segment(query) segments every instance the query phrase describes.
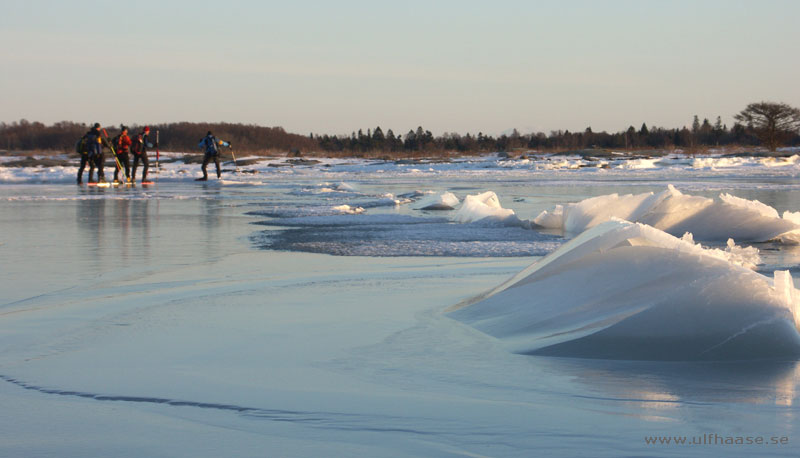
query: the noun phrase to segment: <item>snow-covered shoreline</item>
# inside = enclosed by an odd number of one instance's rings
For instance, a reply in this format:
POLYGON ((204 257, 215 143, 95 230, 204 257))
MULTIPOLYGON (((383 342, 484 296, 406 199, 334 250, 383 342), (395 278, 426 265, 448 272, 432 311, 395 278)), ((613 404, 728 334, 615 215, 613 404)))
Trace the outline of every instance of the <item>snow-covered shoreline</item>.
MULTIPOLYGON (((466 174, 500 179, 526 177, 533 179, 562 178, 591 179, 605 179, 670 176, 674 178, 749 176, 800 176, 800 155, 794 154, 785 157, 707 155, 693 156, 676 153, 649 159, 624 157, 616 158, 590 158, 582 156, 543 155, 512 159, 496 155, 457 158, 445 161, 431 160, 403 160, 306 158, 302 160, 251 156, 237 158, 239 167, 228 157, 224 162, 224 176, 241 178, 249 175, 253 179, 284 175, 322 175, 331 176, 355 174, 375 177, 396 176, 411 177, 462 176, 466 174)), ((20 156, 0 156, 0 183, 73 183, 77 174, 78 159, 70 155, 53 156, 33 156, 26 159, 48 159, 44 166, 10 167, 2 165, 25 159, 20 156)), ((165 152, 160 155, 164 159, 159 165, 158 179, 170 181, 188 181, 201 176, 200 167, 195 160, 187 160, 183 153, 165 152)), ((151 170, 155 170, 155 160, 151 157, 151 170)), ((106 170, 114 170, 107 160, 106 170)))

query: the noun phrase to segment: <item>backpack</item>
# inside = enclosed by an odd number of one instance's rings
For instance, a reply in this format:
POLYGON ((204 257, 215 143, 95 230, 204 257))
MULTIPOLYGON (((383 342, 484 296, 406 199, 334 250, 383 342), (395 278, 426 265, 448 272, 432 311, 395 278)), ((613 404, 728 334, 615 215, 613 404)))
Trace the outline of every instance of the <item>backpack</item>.
POLYGON ((113 138, 112 141, 112 145, 115 150, 115 151, 119 151, 120 146, 120 142, 121 134, 119 134, 113 138))
POLYGON ((204 138, 204 142, 206 149, 206 153, 209 154, 216 154, 218 153, 218 149, 216 143, 216 138, 214 137, 207 136, 204 138))
POLYGON ((75 147, 75 151, 80 154, 86 154, 88 153, 87 144, 87 138, 85 135, 82 137, 76 142, 75 147))

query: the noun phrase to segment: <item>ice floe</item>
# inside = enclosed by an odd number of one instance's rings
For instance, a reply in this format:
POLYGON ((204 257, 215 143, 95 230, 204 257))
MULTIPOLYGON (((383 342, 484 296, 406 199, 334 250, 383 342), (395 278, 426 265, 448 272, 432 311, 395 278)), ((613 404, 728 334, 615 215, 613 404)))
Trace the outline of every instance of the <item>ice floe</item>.
POLYGON ((778 271, 772 279, 748 269, 754 259, 731 244, 727 250, 709 250, 692 243, 690 236, 680 239, 646 225, 613 219, 590 229, 563 245, 560 249, 527 268, 499 287, 449 310, 449 316, 501 340, 511 351, 527 354, 614 359, 661 360, 721 360, 794 359, 800 356, 800 336, 799 332, 800 296, 787 272, 778 271))
POLYGON ((540 213, 533 221, 536 225, 551 229, 560 229, 570 233, 578 233, 602 223, 614 217, 635 222, 642 222, 676 236, 680 236, 687 232, 692 233, 695 239, 705 241, 724 241, 731 237, 738 241, 757 242, 776 240, 792 243, 800 243, 800 215, 787 211, 782 218, 775 209, 760 202, 743 199, 724 193, 715 199, 683 194, 670 184, 664 192, 656 193, 628 194, 624 195, 612 194, 589 198, 579 202, 561 205, 540 213))

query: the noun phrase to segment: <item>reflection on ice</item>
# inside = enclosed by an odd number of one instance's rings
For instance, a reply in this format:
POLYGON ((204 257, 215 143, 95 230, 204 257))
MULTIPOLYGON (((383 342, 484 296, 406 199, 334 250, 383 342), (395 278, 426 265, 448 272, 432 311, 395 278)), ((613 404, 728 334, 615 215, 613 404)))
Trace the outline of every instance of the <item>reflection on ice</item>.
POLYGON ((647 411, 653 412, 648 419, 659 417, 659 413, 689 403, 720 403, 727 402, 792 406, 798 403, 797 379, 800 375, 800 363, 794 361, 682 362, 607 361, 567 358, 537 358, 533 363, 570 375, 590 392, 602 397, 615 400, 626 400, 637 403, 647 411))
POLYGON ((800 241, 800 217, 790 212, 785 212, 782 219, 774 208, 757 201, 750 201, 727 194, 720 194, 718 201, 698 196, 684 195, 670 184, 667 190, 657 194, 651 193, 619 195, 613 194, 589 198, 566 206, 557 205, 554 209, 540 213, 532 222, 542 227, 563 230, 570 233, 579 233, 614 217, 650 225, 676 236, 681 236, 687 232, 691 232, 696 240, 711 241, 724 241, 729 238, 742 242, 762 242, 775 239, 796 243, 800 241))
POLYGON ((450 316, 500 339, 512 350, 519 353, 613 359, 662 360, 715 360, 794 359, 800 356, 800 336, 795 318, 800 311, 800 294, 796 291, 789 275, 777 271, 775 281, 746 268, 752 264, 747 252, 730 245, 728 251, 704 249, 687 239, 678 239, 649 226, 615 220, 590 229, 564 245, 554 253, 529 267, 501 286, 450 311, 450 316))

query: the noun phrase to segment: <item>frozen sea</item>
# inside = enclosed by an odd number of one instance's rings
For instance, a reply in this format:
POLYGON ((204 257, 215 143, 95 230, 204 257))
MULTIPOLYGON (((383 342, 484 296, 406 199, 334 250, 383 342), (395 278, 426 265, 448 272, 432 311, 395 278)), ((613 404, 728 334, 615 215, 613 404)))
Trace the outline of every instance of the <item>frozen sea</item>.
MULTIPOLYGON (((489 156, 440 163, 321 159, 317 164, 270 160, 239 167, 226 163, 223 180, 198 183, 199 166, 175 161, 164 164, 154 186, 98 189, 74 185, 75 167, 0 168, 0 456, 119 457, 163 456, 471 456, 798 456, 800 452, 800 367, 794 358, 712 361, 662 361, 536 356, 514 352, 501 340, 446 314, 446 309, 496 287, 565 244, 576 234, 530 225, 545 210, 599 196, 664 192, 670 184, 687 195, 716 199, 722 193, 768 205, 781 214, 800 211, 800 159, 672 156, 663 159, 591 162, 575 157, 545 157, 511 161, 489 156)), ((800 286, 800 247, 790 243, 735 241, 760 250, 755 271, 771 278, 774 270, 787 270, 800 286)), ((725 241, 697 241, 711 248, 725 247, 725 241)), ((566 289, 586 287, 577 281, 566 289)))

